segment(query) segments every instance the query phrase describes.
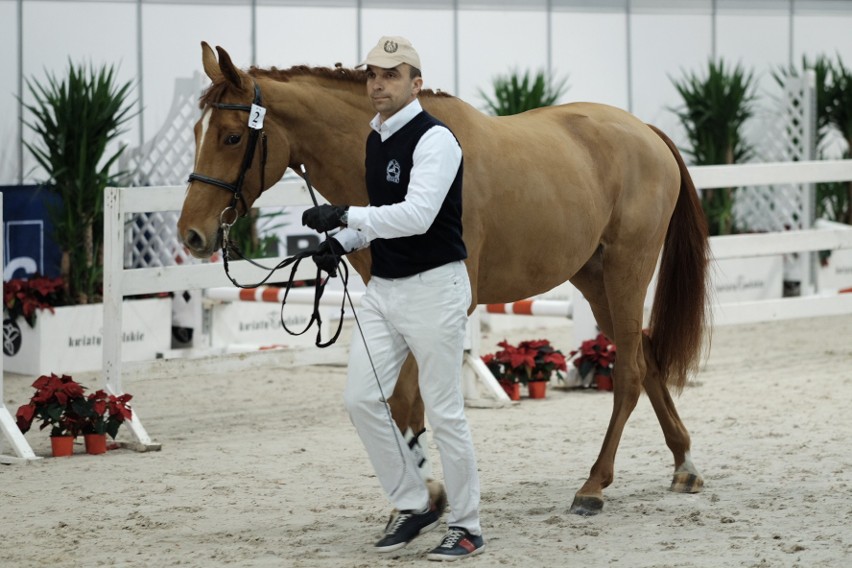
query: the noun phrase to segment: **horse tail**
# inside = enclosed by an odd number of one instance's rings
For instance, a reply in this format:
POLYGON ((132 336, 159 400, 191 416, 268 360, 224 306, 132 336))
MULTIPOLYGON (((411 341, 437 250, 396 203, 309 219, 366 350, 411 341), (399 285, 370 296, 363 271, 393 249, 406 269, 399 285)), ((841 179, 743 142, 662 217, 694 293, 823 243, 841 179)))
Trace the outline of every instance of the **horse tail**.
POLYGON ((649 125, 670 149, 678 165, 681 181, 678 198, 666 234, 649 325, 649 336, 654 358, 665 383, 674 386, 677 391, 682 390, 689 374, 696 371, 703 346, 703 335, 708 321, 708 276, 710 253, 707 221, 691 177, 680 153, 670 138, 656 127, 649 125))

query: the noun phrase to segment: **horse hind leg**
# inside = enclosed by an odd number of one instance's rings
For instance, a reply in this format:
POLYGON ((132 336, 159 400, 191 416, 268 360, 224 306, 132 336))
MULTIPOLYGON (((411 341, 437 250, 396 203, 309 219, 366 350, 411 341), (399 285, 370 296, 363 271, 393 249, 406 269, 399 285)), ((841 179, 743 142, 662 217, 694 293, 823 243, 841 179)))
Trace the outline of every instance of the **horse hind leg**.
POLYGON ((703 479, 691 460, 690 453, 691 443, 689 433, 680 418, 668 389, 662 380, 655 361, 653 360, 651 344, 648 336, 643 334, 643 348, 646 364, 646 372, 643 384, 650 401, 663 431, 666 444, 672 453, 674 460, 674 472, 670 488, 671 491, 683 493, 699 493, 703 487, 703 479))

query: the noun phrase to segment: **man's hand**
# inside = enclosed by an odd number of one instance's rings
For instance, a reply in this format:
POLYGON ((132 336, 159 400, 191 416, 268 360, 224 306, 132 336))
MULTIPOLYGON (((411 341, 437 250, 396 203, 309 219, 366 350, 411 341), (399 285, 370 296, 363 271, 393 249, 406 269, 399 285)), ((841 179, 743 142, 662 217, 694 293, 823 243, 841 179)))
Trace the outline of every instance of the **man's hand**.
POLYGON ((333 238, 328 238, 319 245, 312 256, 312 259, 318 268, 326 272, 332 277, 337 276, 337 267, 340 260, 345 253, 343 246, 338 241, 333 238))
POLYGON ((343 225, 341 219, 349 207, 343 207, 325 204, 306 209, 302 216, 302 224, 318 232, 322 233, 334 229, 343 225))

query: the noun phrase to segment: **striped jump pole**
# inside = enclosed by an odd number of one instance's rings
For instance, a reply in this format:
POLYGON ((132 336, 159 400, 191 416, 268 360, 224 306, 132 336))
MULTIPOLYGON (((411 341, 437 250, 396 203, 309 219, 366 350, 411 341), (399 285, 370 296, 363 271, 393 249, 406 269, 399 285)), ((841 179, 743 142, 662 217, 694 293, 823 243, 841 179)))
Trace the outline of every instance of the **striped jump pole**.
POLYGON ((573 315, 573 303, 569 301, 537 299, 529 299, 510 303, 502 304, 486 304, 486 313, 520 315, 545 316, 571 318, 573 315))
MULTIPOLYGON (((206 295, 208 299, 230 302, 242 301, 247 302, 257 302, 282 303, 287 289, 275 287, 261 286, 262 287, 244 289, 232 287, 211 288, 207 290, 206 295)), ((287 295, 287 302, 295 304, 313 304, 315 292, 313 287, 292 288, 287 295)), ((322 303, 340 304, 344 299, 343 291, 335 290, 325 290, 322 297, 322 303)), ((349 295, 356 306, 360 304, 364 292, 350 291, 349 295)))

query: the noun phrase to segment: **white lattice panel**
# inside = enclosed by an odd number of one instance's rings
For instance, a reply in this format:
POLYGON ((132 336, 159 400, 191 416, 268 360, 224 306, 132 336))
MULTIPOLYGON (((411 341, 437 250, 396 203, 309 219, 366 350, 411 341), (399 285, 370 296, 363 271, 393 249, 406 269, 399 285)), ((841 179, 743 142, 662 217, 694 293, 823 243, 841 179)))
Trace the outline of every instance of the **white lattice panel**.
MULTIPOLYGON (((194 151, 193 126, 199 115, 198 100, 204 85, 204 77, 196 72, 193 77, 176 80, 171 109, 162 128, 147 142, 140 147, 124 152, 121 167, 123 171, 131 172, 129 186, 173 185, 184 183, 193 166, 194 151)), ((126 220, 125 267, 143 267, 166 266, 194 261, 183 249, 179 242, 176 227, 178 212, 159 212, 146 214, 136 214, 126 220)))
MULTIPOLYGON (((760 137, 757 143, 760 162, 784 162, 810 160, 814 158, 815 120, 815 98, 812 71, 801 77, 788 77, 776 112, 771 112, 764 120, 759 132, 760 137)), ((812 222, 813 209, 809 202, 811 193, 807 184, 786 184, 781 185, 744 187, 736 190, 733 215, 739 232, 761 232, 808 228, 812 222)))

